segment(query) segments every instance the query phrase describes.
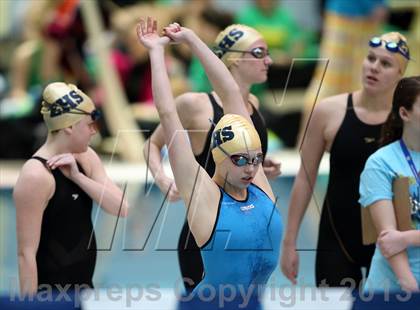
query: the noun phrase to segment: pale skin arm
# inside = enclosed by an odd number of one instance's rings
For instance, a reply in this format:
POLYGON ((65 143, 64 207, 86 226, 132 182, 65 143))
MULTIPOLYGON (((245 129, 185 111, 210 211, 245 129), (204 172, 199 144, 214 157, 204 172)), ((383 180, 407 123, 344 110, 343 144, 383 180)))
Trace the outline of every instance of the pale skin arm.
POLYGON ((143 155, 146 160, 148 167, 152 174, 156 183, 163 194, 167 195, 167 199, 172 202, 180 199, 179 193, 175 183, 173 179, 167 176, 163 168, 162 161, 161 150, 165 143, 165 139, 162 127, 159 125, 155 130, 151 136, 146 142, 143 149, 143 155))
POLYGON ((199 59, 205 70, 211 84, 213 88, 223 103, 224 114, 237 114, 242 116, 248 120, 252 124, 251 120, 240 93, 239 87, 233 78, 227 67, 223 63, 194 32, 175 23, 175 28, 176 26, 179 32, 167 32, 166 34, 175 42, 185 43, 190 47, 193 54, 199 59))
POLYGON ((116 216, 127 217, 129 207, 126 200, 123 201, 123 194, 120 188, 114 184, 112 180, 108 177, 99 157, 90 147, 88 151, 82 154, 78 154, 77 156, 85 170, 90 172, 88 175, 82 174, 79 170, 77 166, 76 160, 74 155, 69 153, 56 155, 50 158, 47 163, 51 169, 59 168, 65 176, 74 182, 105 210, 106 212, 116 216))
POLYGON ((386 229, 381 232, 378 238, 377 243, 380 249, 382 254, 387 258, 391 257, 399 252, 404 251, 407 247, 414 246, 420 247, 420 230, 397 231, 399 230, 386 229))
POLYGON ((404 250, 410 246, 420 246, 420 231, 416 230, 401 231, 390 229, 386 229, 381 232, 378 238, 378 245, 383 255, 388 258, 404 250))
POLYGON ((295 179, 291 195, 288 211, 288 216, 287 223, 281 256, 281 269, 284 275, 295 285, 298 273, 299 265, 299 257, 296 251, 296 242, 301 222, 309 204, 316 181, 319 166, 321 159, 326 147, 326 142, 324 136, 325 124, 328 117, 328 112, 321 103, 316 108, 310 121, 308 130, 303 142, 301 150, 301 165, 295 179))
MULTIPOLYGON (((401 251, 393 256, 388 258, 387 259, 398 280, 400 284, 402 289, 408 291, 418 291, 419 289, 416 279, 413 274, 410 268, 406 251, 401 251)), ((396 230, 396 222, 394 210, 393 206, 392 201, 388 200, 381 200, 374 203, 368 207, 375 226, 377 231, 381 233, 386 230, 396 230)))
MULTIPOLYGON (((163 194, 167 195, 168 201, 176 201, 180 199, 179 192, 173 179, 167 176, 163 168, 161 150, 166 143, 163 129, 160 124, 155 130, 151 136, 146 142, 143 149, 143 153, 149 168, 158 186, 163 194)), ((197 110, 198 101, 193 99, 195 94, 187 93, 176 97, 175 102, 176 108, 181 122, 184 129, 190 129, 190 122, 195 116, 195 110, 197 110)))
POLYGON ((30 159, 23 167, 13 191, 13 196, 16 209, 16 219, 18 258, 18 263, 20 290, 21 296, 32 295, 37 292, 38 283, 37 272, 36 255, 39 245, 43 212, 53 194, 55 187, 54 179, 41 163, 30 159), (34 184, 42 184, 42 186, 37 186, 34 191, 34 184))
POLYGON ((211 233, 213 226, 211 218, 215 219, 217 208, 217 203, 210 203, 220 197, 220 192, 216 185, 195 160, 188 138, 187 134, 182 126, 180 119, 177 113, 164 60, 164 46, 169 43, 169 37, 160 37, 157 33, 157 23, 148 18, 146 23, 142 20, 137 27, 137 31, 140 43, 148 49, 152 71, 152 87, 154 98, 154 102, 157 108, 164 134, 166 144, 172 143, 168 150, 170 162, 178 189, 188 208, 188 219, 190 226, 198 245, 204 244, 208 239, 211 233), (193 195, 197 191, 200 195, 193 195), (207 209, 202 207, 207 205, 207 209))
MULTIPOLYGON (((177 24, 173 24, 180 31, 176 33, 166 33, 174 42, 184 42, 191 48, 192 52, 201 62, 211 83, 213 88, 223 103, 224 114, 235 114, 243 116, 248 122, 252 123, 249 113, 244 103, 238 86, 228 69, 218 57, 208 48, 206 44, 199 39, 192 31, 177 24)), ((254 183, 263 189, 263 190, 274 202, 275 198, 271 188, 263 169, 259 169, 254 179, 254 183)), ((273 169, 277 169, 275 165, 273 169)))

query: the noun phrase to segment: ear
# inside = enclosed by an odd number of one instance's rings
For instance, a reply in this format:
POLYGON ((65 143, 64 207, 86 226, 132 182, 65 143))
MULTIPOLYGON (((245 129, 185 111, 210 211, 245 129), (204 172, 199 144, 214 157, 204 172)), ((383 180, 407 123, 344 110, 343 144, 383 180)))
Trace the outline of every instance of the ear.
POLYGON ((70 135, 72 134, 72 126, 68 127, 63 129, 63 130, 65 134, 70 135))
POLYGON ((239 67, 238 60, 239 59, 235 59, 229 63, 228 67, 229 71, 231 71, 237 69, 239 67))
POLYGON ((399 110, 399 114, 402 120, 405 121, 409 121, 410 117, 409 113, 405 107, 400 107, 399 110))

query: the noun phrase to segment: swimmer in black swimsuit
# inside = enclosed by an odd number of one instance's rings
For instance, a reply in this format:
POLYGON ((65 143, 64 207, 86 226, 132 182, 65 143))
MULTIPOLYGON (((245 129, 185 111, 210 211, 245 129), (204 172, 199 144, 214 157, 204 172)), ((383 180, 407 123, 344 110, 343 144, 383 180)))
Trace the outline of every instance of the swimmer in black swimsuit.
POLYGON ((128 205, 123 199, 123 193, 108 177, 99 157, 88 145, 92 136, 96 133, 96 121, 99 115, 91 99, 74 85, 56 82, 48 85, 43 92, 42 114, 49 131, 47 140, 23 166, 13 192, 16 210, 20 290, 22 295, 33 294, 40 290, 52 290, 62 288, 75 289, 76 285, 80 287, 93 287, 92 279, 96 260, 96 245, 91 218, 92 200, 96 201, 106 212, 118 216, 127 216, 128 205))
MULTIPOLYGON (((363 63, 363 71, 362 76, 363 88, 352 93, 346 93, 324 99, 316 105, 306 131, 301 150, 302 162, 292 190, 286 231, 283 243, 281 264, 283 273, 294 284, 298 275, 299 260, 296 250, 296 241, 301 221, 311 198, 317 175, 318 167, 324 152, 331 152, 329 182, 320 220, 316 262, 316 286, 326 285, 333 286, 358 286, 362 278, 361 267, 369 268, 374 249, 374 245, 364 246, 362 242, 361 220, 358 190, 360 174, 368 157, 377 149, 381 126, 386 120, 391 108, 394 89, 405 72, 407 61, 400 58, 397 53, 390 48, 381 48, 373 42, 375 38, 371 42, 369 51, 363 63)), ((397 45, 399 41, 407 42, 403 36, 396 32, 385 34, 378 38, 379 42, 397 45)))

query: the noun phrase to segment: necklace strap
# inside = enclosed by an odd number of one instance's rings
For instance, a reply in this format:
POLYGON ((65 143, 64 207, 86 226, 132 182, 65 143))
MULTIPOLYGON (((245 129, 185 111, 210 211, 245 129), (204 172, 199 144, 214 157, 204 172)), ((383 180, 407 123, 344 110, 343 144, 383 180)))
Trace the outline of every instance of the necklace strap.
POLYGON ((404 154, 406 160, 411 169, 414 176, 416 180, 418 185, 420 186, 420 177, 419 173, 416 168, 415 164, 409 151, 403 139, 400 139, 399 142, 402 150, 404 154))

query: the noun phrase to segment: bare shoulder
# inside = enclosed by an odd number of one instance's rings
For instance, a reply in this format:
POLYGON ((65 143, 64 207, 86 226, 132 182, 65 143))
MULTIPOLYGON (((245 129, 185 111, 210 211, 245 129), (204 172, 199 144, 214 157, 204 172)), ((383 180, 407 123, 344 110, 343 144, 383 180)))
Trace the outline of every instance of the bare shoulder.
POLYGON ((347 103, 348 94, 346 93, 326 98, 320 102, 314 110, 313 117, 314 122, 319 124, 322 131, 325 142, 325 149, 329 151, 337 133, 340 126, 345 116, 347 103))
POLYGON ((44 164, 37 160, 28 160, 23 166, 19 175, 18 179, 14 188, 13 195, 15 199, 26 197, 26 199, 30 199, 35 196, 41 196, 48 199, 51 198, 55 190, 55 181, 53 176, 51 172, 46 168, 44 164))
POLYGON ((346 102, 348 94, 344 93, 342 94, 341 94, 325 98, 322 100, 315 106, 314 113, 316 113, 316 112, 328 117, 334 116, 337 113, 344 111, 346 106, 346 102))
POLYGON ((338 117, 342 114, 344 115, 346 104, 346 94, 341 94, 334 96, 325 98, 318 103, 316 105, 310 115, 308 121, 309 125, 323 126, 338 117))
POLYGON ((177 108, 178 113, 187 114, 187 113, 196 112, 200 111, 202 109, 202 105, 208 102, 208 95, 205 93, 201 93, 189 92, 181 95, 176 98, 175 101, 177 108))
POLYGON ((251 104, 257 109, 259 109, 259 101, 258 96, 257 98, 254 94, 250 93, 248 99, 251 104))
POLYGON ((212 117, 212 108, 209 99, 208 94, 204 93, 195 93, 191 92, 178 96, 176 99, 176 104, 177 112, 180 118, 182 124, 185 129, 207 129, 208 119, 212 117))
POLYGON ((38 160, 29 160, 24 163, 19 176, 19 179, 31 180, 32 181, 41 181, 45 182, 54 181, 54 179, 51 173, 48 169, 43 163, 38 160))
POLYGON ((339 94, 339 95, 328 97, 318 102, 306 121, 306 125, 304 141, 308 144, 310 140, 311 149, 317 144, 323 143, 327 149, 336 133, 339 126, 345 114, 346 102, 347 94, 339 94))

